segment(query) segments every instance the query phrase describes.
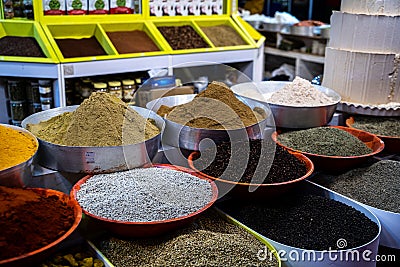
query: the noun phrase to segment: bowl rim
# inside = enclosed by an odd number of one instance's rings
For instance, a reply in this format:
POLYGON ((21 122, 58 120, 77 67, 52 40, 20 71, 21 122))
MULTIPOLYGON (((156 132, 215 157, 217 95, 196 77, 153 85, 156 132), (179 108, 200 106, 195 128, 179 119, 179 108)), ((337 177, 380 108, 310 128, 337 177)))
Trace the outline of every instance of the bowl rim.
MULTIPOLYGON (((361 130, 353 126, 355 120, 353 116, 352 116, 345 120, 345 122, 346 126, 353 129, 359 130, 361 130)), ((390 136, 377 134, 373 134, 375 135, 380 138, 396 140, 400 140, 400 136, 390 136)), ((365 131, 369 133, 371 132, 365 131)), ((372 134, 374 133, 370 133, 372 134)))
POLYGON ((353 128, 342 126, 327 126, 325 127, 335 128, 346 131, 354 136, 352 132, 350 132, 353 131, 354 132, 363 133, 373 138, 379 142, 380 146, 375 150, 370 153, 362 155, 354 156, 330 156, 317 154, 296 150, 286 146, 279 142, 277 138, 279 134, 278 131, 274 131, 271 136, 272 140, 278 144, 279 145, 289 150, 297 152, 305 155, 311 157, 315 157, 327 159, 358 159, 370 157, 375 155, 381 152, 384 148, 384 142, 377 136, 368 132, 353 128), (348 132, 349 128, 351 131, 348 132))
POLYGON ((168 164, 153 164, 146 168, 153 168, 151 167, 160 168, 165 168, 178 171, 184 172, 194 176, 200 179, 205 180, 210 183, 212 192, 212 197, 210 201, 204 206, 198 210, 181 217, 162 220, 144 222, 124 221, 109 219, 102 217, 96 215, 89 212, 82 208, 76 198, 76 193, 80 190, 80 186, 94 175, 87 175, 74 184, 71 190, 70 195, 76 201, 81 208, 83 213, 102 222, 107 223, 112 223, 117 225, 132 226, 148 226, 176 222, 191 218, 203 212, 209 208, 214 204, 218 197, 218 189, 214 181, 203 176, 197 174, 191 170, 187 168, 180 166, 168 164))
MULTIPOLYGON (((334 102, 323 105, 311 106, 304 105, 300 106, 296 105, 288 105, 280 104, 268 101, 268 99, 257 99, 256 97, 243 95, 241 91, 240 94, 238 91, 232 90, 235 94, 235 95, 243 97, 264 103, 265 103, 271 106, 279 107, 283 108, 304 109, 316 109, 332 107, 337 106, 341 101, 342 100, 341 95, 334 90, 330 88, 325 86, 312 84, 314 88, 321 92, 322 92, 321 89, 329 91, 329 93, 333 95, 333 101, 334 102)), ((256 86, 260 86, 263 85, 267 86, 268 84, 273 85, 277 85, 282 84, 282 87, 286 85, 291 83, 292 82, 284 81, 264 81, 260 82, 247 82, 248 85, 250 83, 256 86)), ((233 86, 231 87, 237 87, 241 84, 237 84, 233 86)), ((280 90, 275 90, 277 91, 271 91, 271 93, 275 92, 280 90)), ((332 96, 327 95, 331 98, 332 96)), ((260 91, 258 92, 262 95, 260 91)), ((247 84, 245 83, 240 83, 243 84, 247 84)))
MULTIPOLYGON (((73 105, 71 106, 59 107, 48 110, 46 110, 32 114, 24 119, 22 122, 22 128, 27 131, 34 136, 38 140, 43 143, 47 144, 49 146, 66 148, 79 149, 83 149, 87 148, 94 149, 107 149, 118 148, 123 147, 123 148, 137 145, 141 145, 161 137, 162 133, 165 128, 165 123, 164 119, 153 111, 143 107, 128 105, 132 109, 136 112, 136 109, 145 110, 149 112, 153 116, 159 117, 160 122, 162 122, 161 130, 156 124, 155 126, 159 129, 159 133, 151 138, 146 140, 142 142, 130 144, 126 144, 118 146, 71 146, 54 143, 45 140, 35 136, 35 135, 26 129, 28 124, 28 120, 34 116, 38 116, 38 114, 43 114, 53 112, 61 112, 56 114, 47 120, 67 112, 72 112, 76 110, 80 105, 73 105)), ((139 115, 143 117, 140 113, 139 115)))
POLYGON ((193 158, 201 152, 198 151, 192 151, 188 157, 188 163, 190 167, 194 171, 207 178, 212 180, 221 182, 234 185, 253 187, 274 187, 282 185, 286 185, 302 181, 310 177, 314 170, 314 165, 312 161, 306 156, 300 153, 292 151, 285 149, 291 154, 295 156, 300 161, 304 162, 307 168, 307 172, 302 176, 298 178, 291 180, 283 182, 275 183, 260 184, 256 183, 247 183, 231 181, 223 179, 218 177, 214 177, 204 173, 196 168, 193 163, 193 158))
POLYGON ((13 129, 17 131, 21 131, 28 136, 34 141, 36 145, 36 149, 34 153, 26 160, 16 165, 9 167, 5 169, 0 170, 0 173, 5 173, 21 167, 28 162, 34 159, 38 152, 39 148, 39 139, 29 131, 26 129, 25 128, 13 125, 5 124, 0 123, 0 126, 5 126, 5 127, 13 129))
MULTIPOLYGON (((257 102, 259 104, 263 105, 263 109, 266 114, 266 117, 254 124, 239 128, 231 129, 218 129, 200 128, 184 125, 168 119, 166 115, 162 117, 168 124, 172 124, 174 127, 178 127, 187 131, 198 131, 209 132, 210 134, 215 133, 228 132, 241 131, 250 129, 266 123, 268 119, 272 116, 272 110, 269 108, 268 103, 262 103, 254 99, 245 97, 245 96, 238 95, 232 90, 234 94, 238 99, 240 101, 250 108, 244 100, 249 100, 257 102)), ((166 96, 154 99, 146 104, 146 108, 154 112, 158 115, 157 113, 150 108, 147 104, 152 103, 151 107, 155 107, 156 100, 167 99, 172 99, 182 97, 188 98, 193 97, 187 102, 181 104, 184 104, 186 104, 192 101, 197 94, 187 94, 183 95, 178 95, 166 96)), ((174 106, 181 105, 179 103, 174 106)), ((254 114, 254 107, 252 110, 254 114)))
POLYGON ((33 191, 43 196, 50 192, 52 196, 56 195, 58 197, 63 197, 68 198, 68 201, 74 202, 74 213, 78 213, 73 215, 75 216, 72 226, 61 236, 57 239, 50 243, 45 246, 30 252, 28 252, 19 256, 7 259, 0 261, 0 265, 4 264, 8 264, 18 260, 27 259, 28 257, 36 255, 45 251, 57 245, 62 242, 70 236, 78 227, 81 221, 82 217, 82 210, 78 202, 73 198, 69 195, 57 190, 46 188, 25 188, 24 189, 33 191))

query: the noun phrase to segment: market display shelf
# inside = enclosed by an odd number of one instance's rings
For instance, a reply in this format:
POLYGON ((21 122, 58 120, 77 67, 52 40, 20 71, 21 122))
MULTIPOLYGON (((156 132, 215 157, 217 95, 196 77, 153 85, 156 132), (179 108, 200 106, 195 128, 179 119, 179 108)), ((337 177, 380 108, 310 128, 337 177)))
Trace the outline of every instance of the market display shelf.
POLYGON ((269 47, 265 47, 264 50, 266 54, 277 55, 275 56, 285 57, 307 61, 322 64, 324 64, 325 58, 324 56, 321 56, 303 53, 291 51, 285 51, 275 48, 269 47))

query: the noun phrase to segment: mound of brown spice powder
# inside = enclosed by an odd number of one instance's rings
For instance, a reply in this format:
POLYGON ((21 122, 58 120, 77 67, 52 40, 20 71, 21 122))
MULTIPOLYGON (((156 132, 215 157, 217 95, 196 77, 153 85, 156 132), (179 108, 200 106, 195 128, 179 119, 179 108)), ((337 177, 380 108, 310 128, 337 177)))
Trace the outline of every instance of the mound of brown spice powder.
MULTIPOLYGON (((194 99, 188 103, 176 106, 166 115, 166 118, 174 122, 194 128, 219 129, 238 129, 253 125, 266 118, 266 114, 264 110, 260 108, 256 108, 253 110, 248 106, 239 100, 229 88, 223 83, 215 81, 208 85, 207 89, 196 95, 194 99)), ((164 106, 161 111, 165 112, 166 108, 164 106)))
POLYGON ((41 122, 37 125, 28 125, 28 129, 41 139, 57 144, 71 146, 115 146, 139 143, 149 139, 160 133, 159 129, 149 121, 144 118, 120 99, 107 93, 101 92, 94 92, 89 98, 85 100, 75 111, 58 116, 47 121, 41 122))

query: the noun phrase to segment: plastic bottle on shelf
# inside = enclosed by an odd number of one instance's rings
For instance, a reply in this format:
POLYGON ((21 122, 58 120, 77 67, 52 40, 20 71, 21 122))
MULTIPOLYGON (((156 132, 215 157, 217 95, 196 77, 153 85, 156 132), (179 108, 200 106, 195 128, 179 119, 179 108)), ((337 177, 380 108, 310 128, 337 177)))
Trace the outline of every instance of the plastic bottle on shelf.
POLYGON ((97 82, 93 83, 93 91, 98 92, 108 92, 108 88, 107 83, 103 82, 97 82))
POLYGON ((39 85, 39 89, 41 106, 42 110, 47 110, 52 108, 53 104, 53 98, 52 85, 52 81, 50 80, 40 80, 38 81, 39 85))
POLYGON ((24 16, 25 18, 33 20, 34 18, 33 5, 33 1, 31 0, 23 0, 23 10, 24 16))

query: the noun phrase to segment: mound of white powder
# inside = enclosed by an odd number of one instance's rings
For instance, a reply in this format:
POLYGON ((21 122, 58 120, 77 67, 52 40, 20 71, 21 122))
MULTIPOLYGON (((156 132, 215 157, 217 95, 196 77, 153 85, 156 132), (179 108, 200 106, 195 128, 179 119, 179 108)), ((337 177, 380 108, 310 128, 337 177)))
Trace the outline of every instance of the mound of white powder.
POLYGON ((281 105, 292 106, 298 106, 307 107, 328 105, 337 103, 332 98, 328 96, 324 93, 315 88, 309 81, 299 77, 295 77, 295 79, 290 83, 286 85, 278 91, 272 94, 268 101, 269 103, 281 105))

